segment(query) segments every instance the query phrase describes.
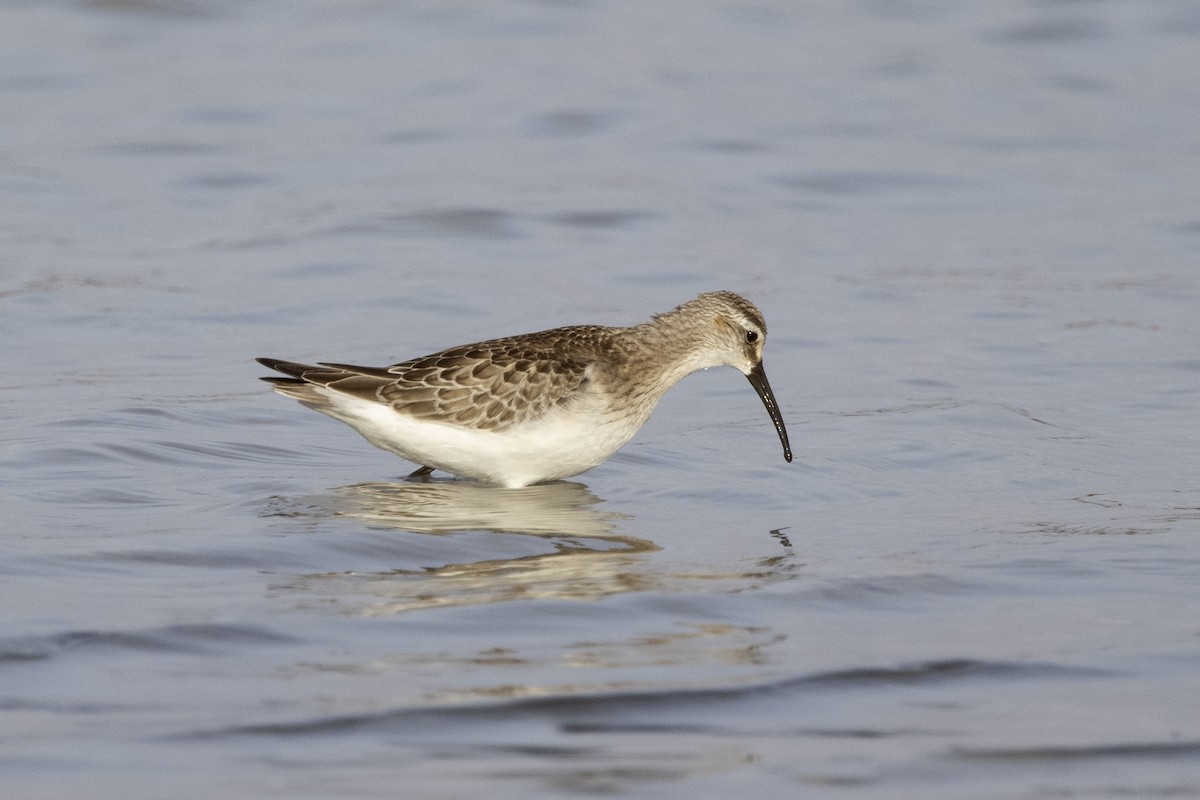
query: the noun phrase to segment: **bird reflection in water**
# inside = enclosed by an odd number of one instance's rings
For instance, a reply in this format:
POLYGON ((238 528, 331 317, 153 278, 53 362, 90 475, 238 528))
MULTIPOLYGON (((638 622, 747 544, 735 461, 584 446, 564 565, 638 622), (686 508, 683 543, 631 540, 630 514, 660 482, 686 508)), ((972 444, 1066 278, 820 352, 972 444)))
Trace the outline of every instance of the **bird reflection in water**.
MULTIPOLYGON (((495 536, 469 539, 417 544, 421 564, 442 562, 436 566, 408 567, 369 572, 336 572, 302 575, 274 589, 319 596, 345 613, 368 616, 390 615, 420 609, 537 599, 589 600, 618 593, 653 590, 658 583, 652 570, 644 569, 644 555, 661 549, 648 540, 614 533, 615 523, 627 516, 596 508, 600 500, 580 483, 560 482, 515 489, 498 489, 458 480, 423 483, 368 483, 342 487, 327 495, 303 498, 291 511, 276 509, 275 514, 353 518, 378 531, 381 527, 432 535, 500 532, 540 538, 550 545, 521 546, 514 557, 511 541, 498 547, 495 536)), ((401 550, 406 540, 397 540, 396 560, 412 563, 412 554, 401 550)))
POLYGON ((339 488, 327 501, 327 507, 334 514, 353 517, 372 524, 380 524, 421 533, 449 533, 462 530, 481 530, 538 535, 603 536, 613 533, 614 522, 628 517, 617 512, 595 509, 600 500, 581 483, 559 482, 515 489, 499 489, 465 481, 443 481, 357 484, 339 488))

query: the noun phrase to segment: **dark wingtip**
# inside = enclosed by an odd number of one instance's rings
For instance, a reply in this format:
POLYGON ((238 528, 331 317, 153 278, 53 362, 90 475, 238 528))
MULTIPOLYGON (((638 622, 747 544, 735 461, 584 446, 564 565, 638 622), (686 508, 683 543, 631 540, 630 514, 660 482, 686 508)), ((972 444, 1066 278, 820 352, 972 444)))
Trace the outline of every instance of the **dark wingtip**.
MULTIPOLYGON (((277 358, 255 358, 257 363, 288 376, 293 379, 303 380, 303 376, 306 371, 313 369, 310 365, 278 359, 277 358)), ((279 380, 276 378, 266 378, 263 380, 279 380)))
POLYGON ((273 358, 262 357, 254 359, 257 363, 281 373, 289 377, 271 376, 259 377, 262 381, 267 382, 277 387, 302 385, 308 382, 303 377, 303 373, 310 368, 306 365, 273 358))

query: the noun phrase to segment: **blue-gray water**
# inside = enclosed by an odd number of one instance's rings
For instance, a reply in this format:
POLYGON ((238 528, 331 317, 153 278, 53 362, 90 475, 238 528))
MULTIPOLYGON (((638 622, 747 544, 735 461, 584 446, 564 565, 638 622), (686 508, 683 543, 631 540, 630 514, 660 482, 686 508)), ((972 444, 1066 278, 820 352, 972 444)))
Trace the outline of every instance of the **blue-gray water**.
POLYGON ((1200 796, 1200 14, 1192 2, 335 3, 11 0, 0 5, 0 503, 0 770, 5 798, 545 798, 569 796, 915 799, 1200 796), (766 363, 798 456, 788 465, 757 397, 735 370, 711 370, 682 382, 635 440, 608 463, 570 482, 505 493, 464 482, 399 483, 412 466, 372 448, 348 428, 270 393, 254 355, 385 364, 469 340, 572 323, 630 324, 715 287, 741 291, 762 307, 770 326, 766 363))

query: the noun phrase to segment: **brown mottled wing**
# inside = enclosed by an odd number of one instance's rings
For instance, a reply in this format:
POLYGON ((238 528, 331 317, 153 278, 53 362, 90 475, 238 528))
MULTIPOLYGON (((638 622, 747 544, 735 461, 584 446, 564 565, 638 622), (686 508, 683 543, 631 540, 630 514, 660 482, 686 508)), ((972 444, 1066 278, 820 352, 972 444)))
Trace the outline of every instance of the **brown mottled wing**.
POLYGON ((282 370, 301 380, 326 386, 339 392, 387 404, 400 413, 431 421, 496 431, 538 417, 577 394, 588 380, 588 367, 607 340, 605 327, 580 326, 456 347, 384 368, 325 363, 299 371, 282 370))

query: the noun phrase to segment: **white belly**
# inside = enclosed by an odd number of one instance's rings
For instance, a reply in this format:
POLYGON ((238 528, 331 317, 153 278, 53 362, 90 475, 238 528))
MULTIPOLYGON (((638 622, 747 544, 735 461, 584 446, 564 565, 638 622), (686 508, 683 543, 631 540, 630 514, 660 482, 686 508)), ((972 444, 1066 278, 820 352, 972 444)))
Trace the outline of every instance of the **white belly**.
POLYGON ((387 406, 328 390, 318 390, 329 399, 330 407, 317 409, 350 425, 373 444, 415 463, 511 488, 577 475, 603 462, 630 439, 648 415, 614 417, 597 397, 587 398, 537 420, 498 432, 432 422, 397 413, 387 406))

